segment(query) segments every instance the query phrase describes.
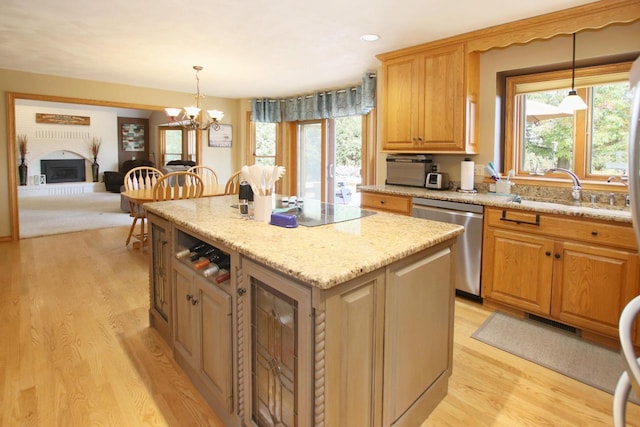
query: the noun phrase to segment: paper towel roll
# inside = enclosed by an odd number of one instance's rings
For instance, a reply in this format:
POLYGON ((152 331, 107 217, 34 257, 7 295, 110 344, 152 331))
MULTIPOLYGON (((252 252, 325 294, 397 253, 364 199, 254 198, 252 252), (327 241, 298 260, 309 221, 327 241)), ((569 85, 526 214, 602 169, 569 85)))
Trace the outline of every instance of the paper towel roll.
POLYGON ((465 159, 465 160, 461 162, 461 167, 460 188, 463 190, 474 190, 474 162, 470 160, 465 159))

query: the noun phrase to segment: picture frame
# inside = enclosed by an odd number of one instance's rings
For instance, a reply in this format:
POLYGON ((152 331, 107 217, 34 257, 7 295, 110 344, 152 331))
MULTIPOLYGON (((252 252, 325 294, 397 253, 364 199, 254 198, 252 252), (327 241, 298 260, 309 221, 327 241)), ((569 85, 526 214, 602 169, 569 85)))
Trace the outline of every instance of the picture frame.
POLYGON ((145 130, 146 126, 144 124, 136 123, 122 123, 121 126, 120 132, 122 140, 122 147, 123 151, 128 151, 141 152, 145 151, 145 130))
POLYGON ((222 124, 218 130, 209 129, 209 138, 208 147, 217 147, 230 148, 232 145, 232 125, 226 124, 222 124))

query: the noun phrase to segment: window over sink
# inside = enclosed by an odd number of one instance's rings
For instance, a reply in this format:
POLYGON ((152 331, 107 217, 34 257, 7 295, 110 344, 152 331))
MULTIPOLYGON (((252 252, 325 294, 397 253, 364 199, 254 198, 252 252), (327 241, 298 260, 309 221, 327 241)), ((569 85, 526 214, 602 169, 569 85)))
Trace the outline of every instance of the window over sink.
POLYGON ((587 109, 571 112, 562 110, 558 107, 571 88, 571 69, 519 75, 506 78, 505 136, 505 170, 513 169, 517 178, 535 177, 542 180, 543 171, 550 168, 563 168, 571 170, 582 180, 593 183, 605 182, 612 175, 626 176, 628 172, 628 133, 632 95, 628 80, 628 73, 631 62, 620 63, 576 69, 575 88, 578 94, 587 103, 587 109))

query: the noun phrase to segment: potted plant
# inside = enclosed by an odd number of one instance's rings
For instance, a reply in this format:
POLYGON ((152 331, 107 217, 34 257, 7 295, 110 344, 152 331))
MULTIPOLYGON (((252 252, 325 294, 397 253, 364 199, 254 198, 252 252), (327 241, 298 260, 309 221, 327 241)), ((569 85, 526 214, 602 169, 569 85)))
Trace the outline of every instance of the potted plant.
POLYGON ((17 139, 20 156, 20 163, 18 168, 19 170, 19 177, 20 185, 22 186, 26 185, 27 181, 27 166, 25 162, 27 151, 27 138, 26 134, 17 135, 17 139))
POLYGON ((91 153, 93 157, 92 172, 93 178, 93 182, 99 182, 99 164, 97 163, 97 159, 102 143, 101 138, 93 137, 90 146, 91 153))

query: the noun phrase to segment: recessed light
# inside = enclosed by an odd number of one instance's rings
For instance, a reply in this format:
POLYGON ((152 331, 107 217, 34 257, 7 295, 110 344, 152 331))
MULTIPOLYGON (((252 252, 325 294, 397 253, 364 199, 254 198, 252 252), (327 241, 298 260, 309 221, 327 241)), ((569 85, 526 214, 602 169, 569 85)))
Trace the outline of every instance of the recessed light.
POLYGON ((380 38, 378 35, 374 34, 365 34, 360 37, 361 40, 370 42, 375 41, 376 41, 380 38))

